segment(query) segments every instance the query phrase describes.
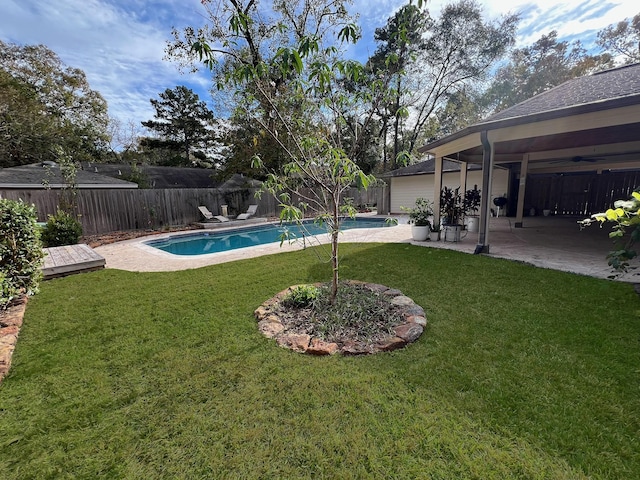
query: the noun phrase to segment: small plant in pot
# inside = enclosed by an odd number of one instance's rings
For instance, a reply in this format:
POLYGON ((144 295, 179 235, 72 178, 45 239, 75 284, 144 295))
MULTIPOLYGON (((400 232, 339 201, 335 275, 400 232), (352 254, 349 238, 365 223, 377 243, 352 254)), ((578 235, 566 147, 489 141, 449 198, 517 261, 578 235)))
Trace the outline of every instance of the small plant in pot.
POLYGON ((481 193, 476 184, 474 188, 466 191, 463 202, 464 213, 467 214, 467 228, 469 232, 478 232, 479 220, 477 215, 481 200, 481 193))
POLYGON ((415 241, 424 241, 428 238, 431 227, 431 223, 430 219, 433 215, 433 203, 422 197, 417 199, 413 208, 401 207, 402 210, 408 213, 409 217, 409 222, 412 226, 412 236, 415 241))
POLYGON ((465 211, 462 197, 459 191, 460 188, 453 189, 445 186, 441 191, 440 201, 441 213, 445 227, 445 240, 455 242, 460 241, 460 232, 462 229, 462 220, 465 211))

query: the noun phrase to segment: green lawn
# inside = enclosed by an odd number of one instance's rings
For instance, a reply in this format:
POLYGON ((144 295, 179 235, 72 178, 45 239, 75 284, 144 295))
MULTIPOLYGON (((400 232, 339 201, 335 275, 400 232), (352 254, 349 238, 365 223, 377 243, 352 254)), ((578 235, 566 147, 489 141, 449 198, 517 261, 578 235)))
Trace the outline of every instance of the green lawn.
POLYGON ((402 244, 343 245, 342 277, 380 283, 400 289, 426 309, 429 324, 419 341, 402 350, 365 357, 308 357, 280 348, 257 331, 252 312, 260 303, 291 284, 327 280, 331 269, 306 250, 186 271, 167 273, 135 273, 107 270, 44 282, 40 293, 30 300, 10 373, 0 386, 0 479, 59 478, 287 478, 577 479, 640 479, 640 301, 630 285, 535 268, 512 262, 402 244))

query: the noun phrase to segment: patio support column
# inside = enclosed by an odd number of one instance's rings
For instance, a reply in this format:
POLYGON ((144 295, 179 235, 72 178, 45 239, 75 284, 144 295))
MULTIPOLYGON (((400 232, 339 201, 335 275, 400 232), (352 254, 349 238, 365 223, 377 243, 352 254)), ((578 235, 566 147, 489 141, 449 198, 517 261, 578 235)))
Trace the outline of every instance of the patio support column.
POLYGON ((463 197, 466 191, 467 177, 467 170, 468 166, 467 162, 460 162, 460 193, 463 197))
POLYGON ((440 225, 440 194, 442 187, 443 161, 443 156, 436 156, 435 160, 434 183, 434 225, 440 225))
POLYGON ((529 154, 527 153, 523 155, 521 163, 519 184, 517 204, 517 211, 516 215, 515 228, 523 228, 523 218, 524 204, 526 189, 526 182, 528 171, 529 154))
POLYGON ((480 211, 480 221, 478 237, 478 242, 474 252, 475 254, 484 253, 489 253, 489 225, 490 217, 489 200, 491 197, 493 162, 493 150, 487 131, 481 131, 481 140, 483 147, 482 180, 480 211))

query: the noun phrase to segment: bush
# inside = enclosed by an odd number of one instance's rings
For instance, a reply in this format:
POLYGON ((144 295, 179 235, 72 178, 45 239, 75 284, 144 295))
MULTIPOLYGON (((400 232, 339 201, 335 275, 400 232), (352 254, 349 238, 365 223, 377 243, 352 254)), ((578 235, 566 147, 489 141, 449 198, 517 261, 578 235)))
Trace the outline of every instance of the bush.
POLYGON ((318 297, 319 293, 319 289, 312 285, 299 285, 290 291, 283 300, 283 305, 294 307, 306 307, 311 305, 318 297))
POLYGON ((79 239, 82 234, 82 226, 76 217, 59 209, 55 215, 50 215, 46 225, 42 231, 42 241, 46 247, 53 247, 67 245, 77 244, 79 239))
POLYGON ((0 308, 6 308, 13 299, 23 294, 32 294, 37 292, 39 282, 42 276, 41 267, 43 253, 38 236, 35 207, 19 201, 0 199, 0 308))

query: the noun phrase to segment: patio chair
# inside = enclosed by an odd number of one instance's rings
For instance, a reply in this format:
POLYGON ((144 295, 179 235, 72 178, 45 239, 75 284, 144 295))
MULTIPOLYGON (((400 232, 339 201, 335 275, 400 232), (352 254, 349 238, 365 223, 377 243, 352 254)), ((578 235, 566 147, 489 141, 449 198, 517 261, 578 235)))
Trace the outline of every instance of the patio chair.
POLYGON ((250 205, 245 213, 242 213, 237 216, 236 219, 241 220, 245 220, 255 215, 256 211, 257 211, 258 205, 254 204, 250 205))
POLYGON ((227 217, 220 215, 214 215, 210 212, 206 206, 199 206, 198 209, 203 216, 207 221, 229 222, 229 219, 227 217))

